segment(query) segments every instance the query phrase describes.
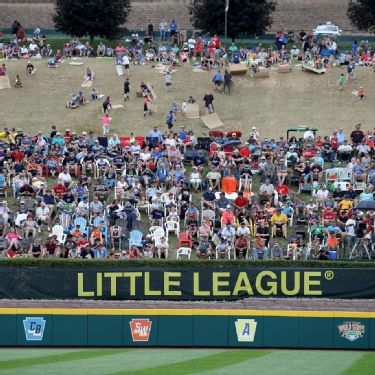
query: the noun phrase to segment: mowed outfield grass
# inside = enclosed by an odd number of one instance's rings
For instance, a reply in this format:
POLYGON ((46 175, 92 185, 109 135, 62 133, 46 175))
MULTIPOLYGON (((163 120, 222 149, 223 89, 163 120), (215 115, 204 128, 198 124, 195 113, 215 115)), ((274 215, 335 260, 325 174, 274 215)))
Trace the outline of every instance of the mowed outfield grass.
POLYGON ((345 351, 261 350, 247 350, 241 349, 235 350, 207 349, 62 349, 2 349, 0 353, 0 374, 46 375, 59 374, 80 375, 84 373, 92 375, 118 375, 123 374, 132 375, 154 375, 158 374, 169 375, 211 374, 234 375, 250 374, 285 375, 295 374, 302 375, 361 375, 374 374, 375 362, 375 352, 345 351))
MULTIPOLYGON (((215 109, 224 123, 224 130, 242 130, 244 134, 248 135, 252 126, 256 126, 261 132, 262 137, 274 137, 284 135, 288 127, 304 124, 313 125, 320 129, 322 135, 329 135, 333 129, 343 127, 346 132, 350 132, 358 121, 363 124, 363 130, 372 129, 375 112, 373 101, 375 94, 374 72, 371 68, 357 67, 358 81, 347 85, 341 93, 338 89, 338 79, 341 73, 346 73, 345 68, 335 67, 321 75, 302 72, 300 66, 295 66, 290 74, 280 74, 273 68, 270 79, 251 79, 250 74, 233 77, 233 88, 231 96, 215 93, 215 109), (368 94, 365 100, 359 101, 350 93, 362 85, 368 94)), ((123 84, 125 77, 117 77, 113 59, 105 60, 94 58, 84 58, 84 66, 71 66, 68 59, 56 69, 48 69, 47 60, 33 61, 37 69, 35 76, 25 76, 26 60, 6 61, 8 72, 13 86, 16 74, 20 74, 24 86, 21 90, 13 88, 0 91, 1 114, 0 119, 0 129, 4 127, 23 128, 28 134, 34 134, 39 130, 49 133, 51 124, 55 124, 62 132, 66 127, 78 132, 92 130, 96 133, 101 133, 101 102, 91 102, 85 106, 74 110, 64 108, 70 93, 82 90, 88 97, 92 89, 80 87, 88 66, 95 72, 95 80, 93 86, 105 95, 111 95, 114 104, 122 103, 123 84)), ((201 106, 201 115, 205 114, 202 99, 208 89, 213 90, 212 78, 215 71, 209 72, 194 73, 191 65, 180 66, 173 76, 172 90, 168 93, 165 89, 163 76, 149 63, 143 66, 130 66, 131 99, 123 108, 111 111, 112 122, 110 130, 120 135, 129 135, 131 131, 141 135, 146 134, 154 124, 158 124, 163 133, 166 129, 165 118, 174 100, 179 104, 191 95, 195 97, 201 106), (134 96, 142 81, 151 82, 157 95, 157 113, 150 117, 143 118, 143 100, 134 96)), ((175 128, 177 131, 183 124, 198 135, 209 132, 199 119, 185 120, 179 112, 175 128)))

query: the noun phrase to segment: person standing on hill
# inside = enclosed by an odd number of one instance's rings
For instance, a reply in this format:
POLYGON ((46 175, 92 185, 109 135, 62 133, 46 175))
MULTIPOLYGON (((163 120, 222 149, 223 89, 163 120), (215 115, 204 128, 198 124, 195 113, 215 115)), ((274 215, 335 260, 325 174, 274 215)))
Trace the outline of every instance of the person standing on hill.
POLYGON ((129 93, 130 95, 130 85, 129 78, 126 78, 125 82, 124 83, 124 101, 128 101, 130 98, 129 93))
POLYGON ((175 21, 176 20, 172 20, 171 24, 170 25, 170 36, 172 40, 174 36, 177 32, 177 25, 175 21))
POLYGON ((153 40, 154 28, 153 24, 151 20, 149 20, 147 27, 148 35, 150 36, 151 40, 153 40))
POLYGON ((166 24, 164 19, 161 20, 163 21, 161 21, 159 26, 160 34, 160 41, 165 41, 165 30, 166 24))
POLYGON ((338 83, 339 83, 339 90, 342 91, 343 89, 343 87, 345 83, 345 76, 342 72, 341 75, 340 75, 338 83))
POLYGON ((203 99, 205 103, 206 114, 210 114, 214 112, 214 98, 210 91, 207 91, 207 92, 203 99))
POLYGON ((224 80, 223 92, 224 94, 227 87, 228 91, 229 96, 230 95, 231 87, 232 76, 231 73, 226 70, 225 69, 224 80))

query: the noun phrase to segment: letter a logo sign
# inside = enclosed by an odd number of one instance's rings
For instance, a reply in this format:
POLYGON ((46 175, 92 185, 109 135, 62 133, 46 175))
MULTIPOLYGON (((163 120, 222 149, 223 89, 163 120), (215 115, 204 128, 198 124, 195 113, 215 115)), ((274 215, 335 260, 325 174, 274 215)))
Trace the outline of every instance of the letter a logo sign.
POLYGON ((238 319, 235 321, 235 325, 238 342, 254 342, 257 324, 257 322, 253 319, 238 319))
POLYGON ((129 323, 133 342, 148 342, 151 330, 152 321, 148 319, 132 319, 129 323))

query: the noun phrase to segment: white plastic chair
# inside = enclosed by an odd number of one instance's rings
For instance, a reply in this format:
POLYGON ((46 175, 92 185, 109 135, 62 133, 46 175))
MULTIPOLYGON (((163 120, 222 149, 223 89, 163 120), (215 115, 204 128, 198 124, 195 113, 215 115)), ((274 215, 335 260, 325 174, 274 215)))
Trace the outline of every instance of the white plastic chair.
POLYGON ((349 168, 341 168, 341 170, 339 174, 339 180, 342 181, 347 181, 351 182, 352 180, 353 173, 352 172, 349 168))
POLYGON ((203 218, 208 218, 214 225, 216 215, 214 211, 209 209, 207 209, 202 211, 201 220, 201 222, 203 222, 203 218))
POLYGON ((52 233, 57 236, 57 239, 60 244, 64 244, 66 239, 66 234, 64 234, 64 230, 63 226, 59 225, 55 225, 52 229, 52 233))
POLYGON ((181 256, 186 257, 189 259, 191 258, 191 249, 187 247, 182 247, 178 249, 177 250, 177 258, 178 260, 181 256))
POLYGON ((26 220, 28 215, 26 214, 18 214, 15 220, 15 225, 18 227, 20 227, 25 220, 26 220))
POLYGON ((346 181, 335 181, 333 184, 335 188, 340 188, 342 192, 343 191, 347 191, 349 190, 350 182, 346 181))
POLYGON ((367 185, 367 183, 365 182, 355 182, 353 185, 353 190, 356 191, 364 191, 366 189, 367 185))
POLYGON ((162 227, 158 226, 151 226, 149 229, 149 231, 152 237, 154 236, 154 232, 158 229, 163 229, 162 227))
POLYGON ((159 240, 161 239, 159 238, 165 237, 165 232, 163 228, 159 227, 160 228, 155 229, 153 232, 152 236, 155 242, 155 243, 159 240))
POLYGON ((169 233, 169 232, 173 232, 178 236, 180 232, 180 227, 179 222, 173 221, 166 221, 165 226, 166 236, 168 239, 169 233))
POLYGON ((138 210, 140 211, 141 209, 145 209, 145 213, 146 211, 148 216, 150 215, 150 204, 146 199, 141 205, 140 202, 137 206, 138 210))

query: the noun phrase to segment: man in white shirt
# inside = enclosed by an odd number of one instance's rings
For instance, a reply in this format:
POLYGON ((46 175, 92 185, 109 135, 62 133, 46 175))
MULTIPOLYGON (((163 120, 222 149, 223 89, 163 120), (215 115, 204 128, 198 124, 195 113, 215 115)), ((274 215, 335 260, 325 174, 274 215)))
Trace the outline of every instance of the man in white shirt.
POLYGON ((38 225, 38 229, 40 233, 40 227, 43 222, 48 224, 48 230, 50 230, 50 220, 51 222, 50 214, 50 210, 47 206, 43 200, 40 205, 36 210, 36 218, 38 225))
POLYGON ((340 161, 345 160, 349 160, 353 150, 352 146, 349 144, 348 144, 347 140, 344 140, 342 144, 338 147, 338 160, 340 161))
POLYGON ((81 217, 85 217, 87 218, 89 214, 89 207, 88 198, 86 197, 84 197, 82 201, 80 201, 77 207, 77 208, 76 212, 77 216, 81 217))
POLYGON ((353 213, 351 218, 347 220, 345 224, 347 235, 347 239, 349 247, 349 249, 353 249, 354 246, 357 239, 356 232, 356 223, 357 215, 354 213, 353 213))
POLYGON ((129 57, 126 55, 125 54, 122 58, 122 63, 124 67, 125 73, 128 77, 129 75, 129 70, 130 64, 129 57))
POLYGON ((36 54, 38 50, 38 46, 34 43, 36 42, 32 41, 29 46, 29 50, 31 55, 36 55, 36 54))
POLYGON ((264 185, 263 183, 260 187, 259 196, 262 200, 267 200, 270 204, 272 201, 272 200, 274 192, 274 185, 270 183, 270 179, 266 179, 264 185))
POLYGON ((70 188, 73 183, 73 181, 71 175, 70 176, 68 168, 64 168, 62 172, 58 175, 58 180, 64 184, 68 189, 69 186, 70 188))
POLYGON ((193 34, 189 40, 188 39, 189 52, 192 53, 190 52, 194 51, 196 44, 196 39, 195 41, 193 34))
POLYGON ((240 226, 237 230, 237 234, 238 236, 240 235, 244 235, 245 237, 249 237, 250 233, 250 231, 248 227, 247 227, 245 222, 241 222, 240 226))
POLYGON ((252 127, 252 132, 250 133, 250 137, 252 137, 256 140, 260 139, 259 138, 259 133, 256 128, 257 127, 252 127))
POLYGON ((303 138, 305 139, 303 140, 314 140, 315 136, 314 138, 314 133, 307 127, 306 127, 303 138))
POLYGON ((293 58, 297 58, 300 53, 300 49, 298 48, 294 45, 292 49, 290 51, 292 59, 293 58))
POLYGON ((318 191, 317 190, 316 197, 316 203, 319 208, 319 206, 323 207, 323 201, 327 198, 329 194, 329 190, 328 189, 327 190, 325 185, 322 185, 318 191))
POLYGON ((165 33, 166 23, 164 19, 160 22, 159 28, 160 32, 160 41, 165 41, 165 33))

